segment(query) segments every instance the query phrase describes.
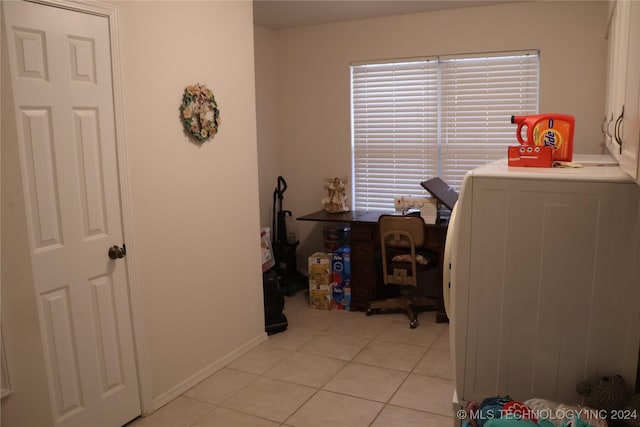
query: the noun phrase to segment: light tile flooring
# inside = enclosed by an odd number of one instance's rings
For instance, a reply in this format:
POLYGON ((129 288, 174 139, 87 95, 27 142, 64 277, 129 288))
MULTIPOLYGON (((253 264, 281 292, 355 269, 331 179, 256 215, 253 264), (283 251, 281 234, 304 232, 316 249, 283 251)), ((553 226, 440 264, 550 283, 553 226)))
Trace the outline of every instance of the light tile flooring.
POLYGON ((409 329, 407 316, 400 314, 384 314, 368 317, 363 312, 323 311, 307 307, 305 291, 300 291, 294 296, 285 298, 285 311, 289 325, 286 331, 271 335, 268 340, 231 363, 148 417, 135 420, 127 427, 198 427, 273 426, 310 427, 314 426, 431 427, 450 427, 453 421, 451 400, 453 393, 452 372, 448 342, 448 324, 435 324, 435 314, 431 312, 420 313, 418 329, 409 329))

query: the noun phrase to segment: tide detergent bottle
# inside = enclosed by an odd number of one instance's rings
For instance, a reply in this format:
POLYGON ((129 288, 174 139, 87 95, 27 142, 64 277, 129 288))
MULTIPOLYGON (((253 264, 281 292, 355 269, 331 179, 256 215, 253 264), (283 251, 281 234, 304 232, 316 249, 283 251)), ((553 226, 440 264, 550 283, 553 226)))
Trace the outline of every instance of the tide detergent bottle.
POLYGON ((553 149, 553 160, 564 161, 570 162, 572 160, 575 117, 571 115, 561 114, 539 114, 537 115, 511 116, 511 123, 518 125, 516 133, 517 138, 520 144, 525 145, 551 146, 553 149), (526 140, 523 139, 521 133, 523 126, 526 126, 526 140))

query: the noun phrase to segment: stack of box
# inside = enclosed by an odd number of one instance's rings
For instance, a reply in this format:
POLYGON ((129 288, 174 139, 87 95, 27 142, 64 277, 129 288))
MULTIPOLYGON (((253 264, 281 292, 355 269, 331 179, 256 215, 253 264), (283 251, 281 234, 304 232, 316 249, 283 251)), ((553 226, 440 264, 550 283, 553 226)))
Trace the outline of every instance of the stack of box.
POLYGON ((345 310, 350 310, 351 297, 350 278, 350 247, 346 246, 340 248, 333 253, 332 260, 332 307, 336 309, 345 310))
POLYGON ((308 264, 309 293, 310 301, 310 306, 319 309, 330 310, 332 306, 331 302, 332 298, 331 283, 331 254, 319 252, 317 252, 309 257, 308 264))

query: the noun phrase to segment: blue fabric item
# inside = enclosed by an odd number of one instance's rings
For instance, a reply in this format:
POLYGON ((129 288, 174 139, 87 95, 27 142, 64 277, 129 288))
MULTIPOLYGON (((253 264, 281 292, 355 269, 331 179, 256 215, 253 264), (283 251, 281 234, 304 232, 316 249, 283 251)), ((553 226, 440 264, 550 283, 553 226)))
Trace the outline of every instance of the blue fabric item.
POLYGON ((530 420, 525 420, 518 417, 514 414, 508 413, 504 417, 496 419, 492 419, 485 423, 485 427, 537 427, 537 424, 530 420))
POLYGON ((497 405, 492 405, 484 406, 479 409, 478 413, 474 414, 476 422, 478 426, 484 426, 487 421, 500 418, 502 414, 503 405, 499 405, 495 404, 497 405))
POLYGON ((560 426, 561 427, 595 427, 590 424, 589 424, 578 416, 574 415, 566 419, 560 426))
POLYGON ((508 396, 495 396, 493 397, 489 397, 484 399, 481 403, 481 407, 487 406, 492 405, 490 406, 497 405, 503 406, 507 403, 513 400, 508 396))

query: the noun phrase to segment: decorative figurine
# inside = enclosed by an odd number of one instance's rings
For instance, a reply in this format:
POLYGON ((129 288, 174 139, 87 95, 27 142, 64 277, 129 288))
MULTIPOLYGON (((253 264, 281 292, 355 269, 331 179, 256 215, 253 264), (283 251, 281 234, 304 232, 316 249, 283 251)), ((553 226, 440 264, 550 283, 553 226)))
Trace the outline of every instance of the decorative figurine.
POLYGON ((328 191, 328 195, 321 200, 322 205, 323 204, 326 211, 332 213, 346 212, 350 210, 347 205, 346 190, 345 184, 347 180, 346 178, 335 177, 333 178, 324 178, 327 183, 326 187, 328 191))

